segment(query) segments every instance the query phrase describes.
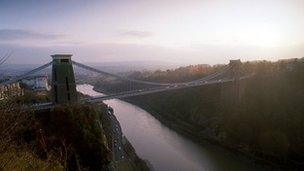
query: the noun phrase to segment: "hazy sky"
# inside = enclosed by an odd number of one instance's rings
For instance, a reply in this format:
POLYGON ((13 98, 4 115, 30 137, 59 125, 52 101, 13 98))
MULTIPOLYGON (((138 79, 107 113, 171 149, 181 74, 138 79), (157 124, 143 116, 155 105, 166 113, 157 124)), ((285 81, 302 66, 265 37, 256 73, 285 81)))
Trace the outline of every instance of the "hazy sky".
POLYGON ((273 60, 283 58, 304 57, 304 0, 164 0, 52 0, 0 0, 0 55, 6 50, 14 51, 9 63, 42 63, 50 60, 50 55, 54 53, 74 53, 74 59, 83 62, 90 62, 148 60, 158 60, 189 63, 227 63, 229 59, 238 58, 244 60, 267 59, 273 60))

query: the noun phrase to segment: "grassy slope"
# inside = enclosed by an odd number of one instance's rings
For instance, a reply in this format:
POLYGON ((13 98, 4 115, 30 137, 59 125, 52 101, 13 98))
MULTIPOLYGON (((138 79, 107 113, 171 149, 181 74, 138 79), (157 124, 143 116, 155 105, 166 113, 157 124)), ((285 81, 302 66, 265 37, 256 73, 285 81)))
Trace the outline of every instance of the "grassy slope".
MULTIPOLYGON (((111 159, 111 152, 108 146, 107 140, 110 130, 108 130, 109 124, 104 117, 107 112, 107 106, 103 104, 93 105, 83 105, 59 106, 50 111, 40 111, 39 113, 31 111, 24 111, 12 110, 22 104, 30 104, 49 101, 50 99, 48 95, 40 95, 26 89, 24 96, 6 101, 1 101, 0 106, 0 120, 2 124, 0 126, 0 169, 11 170, 21 170, 25 169, 34 170, 63 170, 67 169, 72 170, 78 169, 101 170, 108 170, 111 159)), ((128 165, 132 166, 132 169, 142 170, 142 165, 146 164, 138 158, 127 161, 128 165), (138 164, 139 159, 142 162, 138 164)), ((132 156, 136 156, 135 151, 131 151, 132 156)), ((85 95, 79 94, 80 98, 85 95)))

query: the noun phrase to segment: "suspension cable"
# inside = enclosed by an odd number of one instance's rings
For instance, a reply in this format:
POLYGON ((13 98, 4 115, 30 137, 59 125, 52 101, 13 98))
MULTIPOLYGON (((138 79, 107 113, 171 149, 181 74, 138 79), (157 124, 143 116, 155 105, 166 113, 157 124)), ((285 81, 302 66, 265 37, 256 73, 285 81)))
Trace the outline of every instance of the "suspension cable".
POLYGON ((97 69, 80 63, 73 61, 72 62, 72 63, 79 67, 83 68, 87 70, 91 71, 105 75, 106 75, 117 78, 127 81, 135 82, 138 83, 151 85, 166 86, 175 85, 179 85, 196 82, 202 81, 206 81, 212 79, 221 75, 225 72, 230 68, 230 66, 226 66, 223 70, 212 74, 197 80, 185 82, 179 83, 157 83, 148 81, 144 81, 130 78, 125 77, 110 73, 103 71, 97 69))
POLYGON ((1 57, 0 61, 0 65, 1 65, 8 60, 11 55, 12 55, 12 51, 7 51, 9 52, 5 53, 3 57, 1 57))
POLYGON ((5 85, 13 83, 23 79, 27 77, 27 76, 37 72, 44 69, 48 67, 53 63, 51 62, 48 63, 32 70, 27 72, 26 73, 19 76, 17 76, 14 78, 10 80, 5 81, 1 83, 0 84, 1 85, 5 85))

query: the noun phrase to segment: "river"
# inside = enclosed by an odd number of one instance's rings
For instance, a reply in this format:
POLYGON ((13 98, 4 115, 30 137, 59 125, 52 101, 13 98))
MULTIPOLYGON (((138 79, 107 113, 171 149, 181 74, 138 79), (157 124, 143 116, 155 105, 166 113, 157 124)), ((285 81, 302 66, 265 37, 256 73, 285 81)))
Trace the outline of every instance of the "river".
MULTIPOLYGON (((183 136, 170 129, 161 123, 148 112, 136 106, 121 100, 114 99, 114 100, 103 101, 114 109, 114 113, 121 125, 123 133, 129 140, 139 156, 143 159, 148 160, 156 171, 194 171, 198 170, 205 171, 236 171, 259 170, 260 169, 246 161, 227 153, 223 150, 216 149, 212 146, 208 145, 204 146, 195 143, 183 136)), ((85 84, 81 85, 77 85, 77 90, 83 93, 91 96, 102 95, 102 94, 93 90, 93 86, 85 84)))

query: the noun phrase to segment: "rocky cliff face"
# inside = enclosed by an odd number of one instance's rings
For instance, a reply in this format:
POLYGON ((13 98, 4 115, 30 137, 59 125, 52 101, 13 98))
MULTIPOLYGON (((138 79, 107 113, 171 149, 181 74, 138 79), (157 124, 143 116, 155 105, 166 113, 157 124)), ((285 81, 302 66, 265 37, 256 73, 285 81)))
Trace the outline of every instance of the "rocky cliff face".
POLYGON ((184 90, 167 92, 152 94, 148 96, 131 97, 127 100, 147 110, 155 116, 162 122, 176 130, 189 136, 198 141, 207 140, 214 143, 220 144, 228 148, 232 151, 244 154, 257 161, 273 165, 279 165, 282 167, 297 169, 303 167, 303 153, 304 149, 302 143, 304 139, 303 134, 303 114, 304 110, 303 105, 304 95, 303 91, 304 81, 303 73, 304 69, 304 63, 299 63, 291 71, 287 70, 278 63, 262 63, 255 66, 258 68, 257 73, 254 77, 241 84, 240 93, 242 96, 237 99, 232 98, 233 86, 228 84, 200 87, 184 90))
POLYGON ((109 149, 111 150, 111 162, 109 166, 110 171, 111 170, 132 171, 146 171, 150 170, 148 166, 146 161, 144 161, 137 156, 136 152, 126 137, 124 137, 121 129, 120 124, 113 113, 115 112, 111 107, 107 107, 107 108, 106 112, 102 110, 104 109, 99 107, 101 116, 101 120, 103 127, 105 131, 105 135, 107 139, 109 149))
POLYGON ((55 107, 54 109, 41 111, 14 111, 8 108, 0 108, 2 125, 0 129, 1 136, 0 141, 1 146, 0 151, 0 169, 17 170, 22 170, 26 169, 35 170, 95 170, 127 170, 124 168, 130 168, 130 170, 149 170, 144 161, 138 158, 134 150, 129 151, 132 147, 125 138, 122 148, 126 148, 127 152, 121 161, 117 161, 112 157, 115 153, 112 147, 112 138, 117 138, 114 136, 110 136, 113 131, 108 128, 112 124, 105 119, 108 114, 108 107, 103 104, 96 105, 82 104, 73 105, 64 105, 55 107), (112 167, 114 163, 117 167, 112 167))
POLYGON ((66 152, 66 165, 67 169, 77 170, 81 169, 98 170, 106 170, 111 160, 110 157, 111 152, 108 146, 103 127, 100 121, 101 117, 96 105, 76 105, 74 106, 60 106, 55 108, 54 110, 37 113, 34 127, 32 131, 36 133, 37 129, 41 134, 36 135, 40 140, 35 143, 42 155, 47 155, 47 152, 51 149, 60 149, 66 152))

